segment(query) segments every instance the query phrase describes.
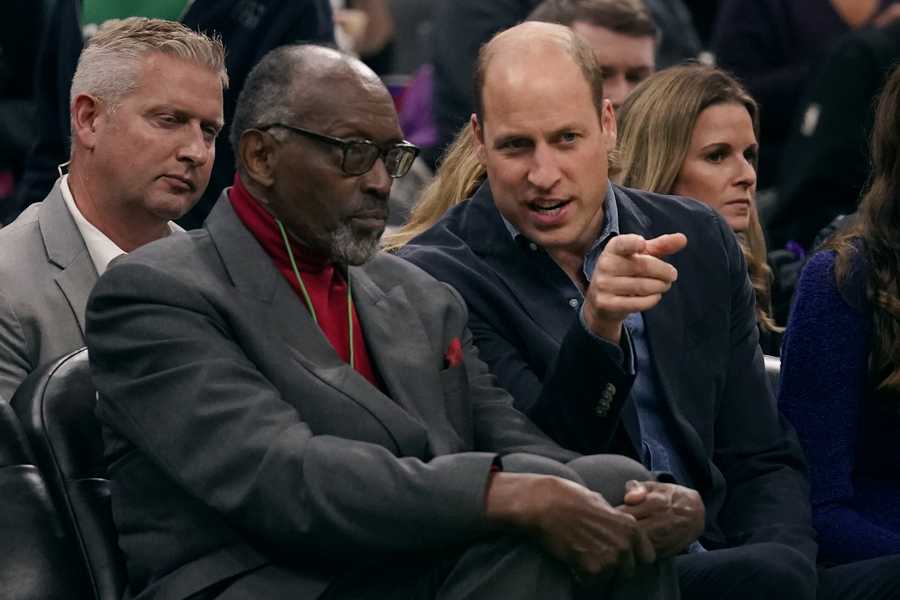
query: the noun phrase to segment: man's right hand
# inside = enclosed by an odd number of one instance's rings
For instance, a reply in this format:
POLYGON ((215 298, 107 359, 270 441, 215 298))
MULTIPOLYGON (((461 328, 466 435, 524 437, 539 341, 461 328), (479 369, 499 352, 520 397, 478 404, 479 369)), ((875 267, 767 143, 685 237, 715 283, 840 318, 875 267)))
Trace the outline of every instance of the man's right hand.
POLYGON ((493 523, 530 534, 539 539, 551 554, 568 565, 576 572, 587 575, 596 575, 615 568, 628 577, 632 574, 637 563, 652 563, 657 558, 653 545, 634 517, 609 505, 602 496, 577 483, 553 476, 511 473, 494 473, 488 487, 486 501, 486 517, 493 523))
POLYGON ((662 235, 649 240, 635 234, 622 234, 611 239, 597 261, 583 303, 582 312, 586 325, 594 334, 619 344, 623 321, 629 314, 648 310, 656 305, 677 278, 677 270, 662 259, 683 249, 687 243, 687 237, 680 233, 662 235))

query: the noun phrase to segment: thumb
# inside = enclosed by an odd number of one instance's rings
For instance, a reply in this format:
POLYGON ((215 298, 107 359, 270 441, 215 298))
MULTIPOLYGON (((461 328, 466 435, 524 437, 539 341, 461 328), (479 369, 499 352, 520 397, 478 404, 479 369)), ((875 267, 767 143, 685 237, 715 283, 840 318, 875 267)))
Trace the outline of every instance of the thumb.
POLYGON ((646 486, 641 483, 634 480, 629 480, 625 485, 626 492, 624 498, 625 505, 633 505, 640 504, 645 498, 648 491, 646 486))
POLYGON ((676 253, 686 247, 688 241, 686 236, 681 233, 674 233, 661 235, 646 242, 646 253, 658 258, 662 258, 676 253))

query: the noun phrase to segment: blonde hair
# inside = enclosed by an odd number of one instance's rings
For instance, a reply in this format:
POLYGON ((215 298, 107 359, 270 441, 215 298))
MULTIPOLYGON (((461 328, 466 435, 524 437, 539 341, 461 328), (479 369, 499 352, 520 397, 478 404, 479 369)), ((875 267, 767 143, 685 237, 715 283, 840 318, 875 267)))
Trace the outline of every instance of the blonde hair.
POLYGON ((79 94, 91 94, 114 108, 123 97, 134 91, 138 84, 142 68, 142 60, 147 53, 158 52, 190 61, 217 73, 224 89, 228 87, 228 76, 226 71, 224 46, 219 38, 194 31, 177 22, 167 20, 132 17, 127 19, 109 21, 93 36, 80 54, 70 91, 70 105, 79 94))
POLYGON ((401 229, 394 233, 386 235, 382 242, 385 250, 391 251, 403 246, 413 238, 429 229, 447 210, 471 196, 486 177, 486 172, 478 156, 475 136, 470 124, 466 123, 446 151, 435 177, 423 191, 412 211, 410 219, 401 229))
MULTIPOLYGON (((670 194, 686 157, 696 123, 702 111, 711 106, 726 103, 736 103, 745 107, 750 115, 754 131, 758 140, 758 108, 756 102, 736 80, 721 70, 700 64, 689 64, 660 71, 639 84, 623 104, 618 115, 617 182, 623 185, 657 193, 670 194)), ((772 273, 766 261, 767 253, 764 236, 755 204, 751 207, 748 231, 737 234, 755 294, 757 321, 768 331, 781 331, 771 316, 771 291, 772 273)))

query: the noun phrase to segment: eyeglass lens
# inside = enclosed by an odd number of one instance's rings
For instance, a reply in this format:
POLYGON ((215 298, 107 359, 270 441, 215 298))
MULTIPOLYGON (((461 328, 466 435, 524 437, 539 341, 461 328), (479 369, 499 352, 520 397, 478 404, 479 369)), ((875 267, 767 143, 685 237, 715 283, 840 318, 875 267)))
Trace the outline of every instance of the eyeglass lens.
MULTIPOLYGON (((370 170, 382 152, 375 144, 364 142, 352 142, 346 146, 344 157, 344 169, 351 174, 362 174, 370 170)), ((385 165, 389 175, 394 178, 401 177, 407 173, 415 158, 415 153, 412 149, 405 147, 393 147, 386 151, 384 157, 385 165)))

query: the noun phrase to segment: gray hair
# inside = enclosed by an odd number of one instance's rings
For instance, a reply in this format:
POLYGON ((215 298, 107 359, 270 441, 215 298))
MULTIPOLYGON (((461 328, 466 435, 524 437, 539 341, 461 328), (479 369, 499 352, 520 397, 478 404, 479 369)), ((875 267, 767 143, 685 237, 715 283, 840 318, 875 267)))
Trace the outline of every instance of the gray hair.
POLYGON ((138 85, 144 55, 150 52, 157 52, 187 60, 208 68, 218 74, 224 89, 228 87, 228 77, 225 66, 225 53, 223 44, 217 36, 209 36, 192 30, 179 23, 167 20, 132 17, 127 19, 107 21, 90 40, 80 55, 70 90, 70 106, 79 94, 90 94, 114 108, 122 98, 135 90, 138 85))
MULTIPOLYGON (((229 133, 229 139, 235 157, 239 157, 239 144, 242 135, 245 131, 278 122, 289 122, 293 113, 288 103, 292 96, 296 69, 303 61, 303 53, 297 51, 304 46, 286 45, 277 48, 266 54, 247 76, 238 98, 229 133)), ((269 132, 279 140, 285 133, 279 130, 269 132)))

